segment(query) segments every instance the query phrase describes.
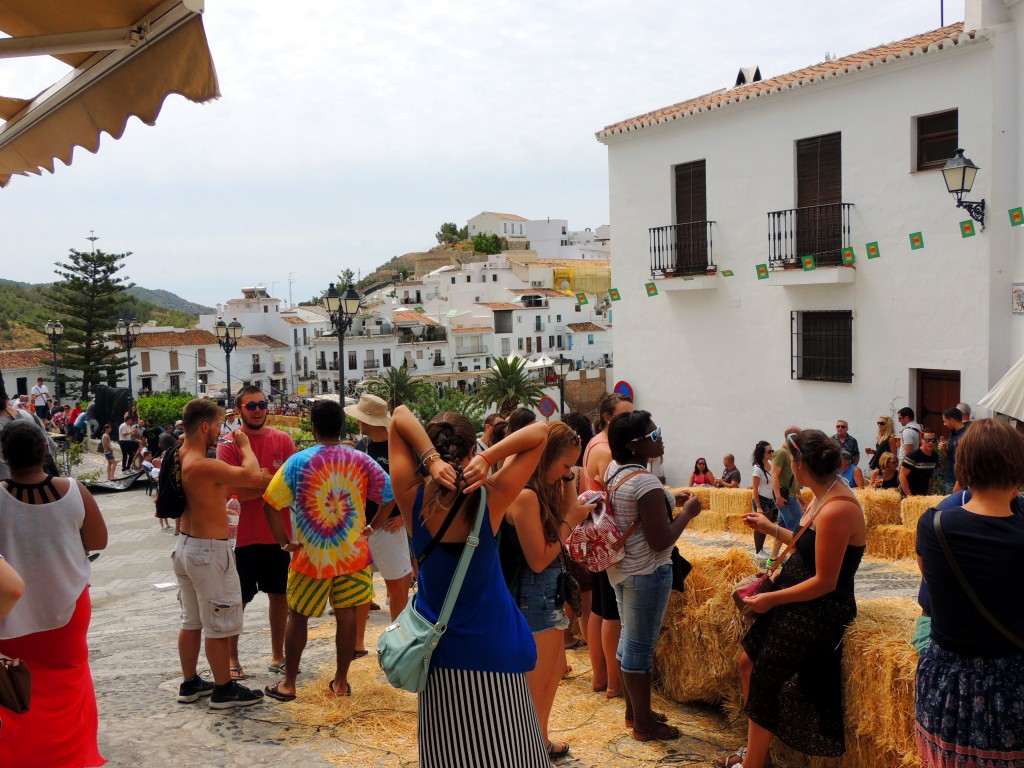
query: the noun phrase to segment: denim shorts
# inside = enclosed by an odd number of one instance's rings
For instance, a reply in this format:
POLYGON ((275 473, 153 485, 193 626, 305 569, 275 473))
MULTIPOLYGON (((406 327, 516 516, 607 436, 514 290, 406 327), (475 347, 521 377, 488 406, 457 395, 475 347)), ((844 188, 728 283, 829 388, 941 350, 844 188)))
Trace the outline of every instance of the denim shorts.
POLYGON ((524 566, 517 593, 518 605, 523 614, 532 633, 539 633, 553 628, 564 629, 569 626, 569 621, 564 611, 564 596, 560 594, 561 569, 557 562, 539 574, 524 566))
POLYGON ((668 605, 672 581, 672 564, 668 563, 659 567, 651 574, 628 576, 621 583, 613 585, 621 620, 621 632, 616 654, 622 671, 635 674, 651 673, 653 662, 653 653, 661 630, 663 618, 668 605))
POLYGON ((803 510, 797 497, 792 497, 779 507, 779 516, 778 521, 781 526, 793 532, 798 529, 803 514, 803 510))

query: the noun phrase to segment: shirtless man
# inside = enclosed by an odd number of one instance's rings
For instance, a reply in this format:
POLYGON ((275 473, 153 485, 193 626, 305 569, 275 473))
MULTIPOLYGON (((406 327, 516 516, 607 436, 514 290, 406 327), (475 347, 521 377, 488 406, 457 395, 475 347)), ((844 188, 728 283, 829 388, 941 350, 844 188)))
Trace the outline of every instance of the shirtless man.
POLYGON ((195 399, 186 404, 183 415, 185 441, 179 450, 181 462, 181 482, 188 505, 180 520, 180 534, 172 558, 173 568, 179 584, 181 609, 181 627, 178 640, 178 649, 184 680, 179 689, 178 702, 193 702, 204 696, 211 696, 210 709, 222 709, 249 706, 260 702, 264 696, 231 680, 229 670, 230 638, 239 634, 242 626, 241 588, 228 538, 228 525, 224 501, 226 489, 259 483, 260 467, 247 437, 240 429, 231 436, 242 457, 241 467, 207 458, 207 452, 216 447, 223 415, 222 409, 210 400, 195 399), (205 634, 205 650, 215 683, 203 680, 197 673, 201 635, 205 634))

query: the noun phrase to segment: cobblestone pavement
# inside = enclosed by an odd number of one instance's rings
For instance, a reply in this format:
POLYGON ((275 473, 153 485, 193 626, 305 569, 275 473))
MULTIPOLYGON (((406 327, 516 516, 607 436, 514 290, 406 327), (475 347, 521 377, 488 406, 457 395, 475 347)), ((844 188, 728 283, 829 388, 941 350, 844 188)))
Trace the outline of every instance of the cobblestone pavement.
MULTIPOLYGON (((203 703, 178 704, 175 699, 180 677, 176 648, 178 609, 175 589, 156 591, 152 585, 174 582, 169 555, 175 540, 172 534, 161 532, 142 483, 128 492, 96 494, 111 534, 108 547, 93 565, 91 592, 94 611, 89 635, 90 655, 100 714, 100 747, 110 766, 138 768, 174 765, 221 767, 271 765, 283 768, 347 764, 342 756, 343 742, 325 735, 317 737, 297 724, 289 731, 289 709, 271 701, 239 712, 213 713, 203 703)), ((716 715, 700 708, 682 708, 690 714, 682 724, 685 739, 672 747, 674 759, 666 753, 662 764, 692 764, 734 740, 716 715)), ((266 670, 270 642, 265 598, 260 594, 246 612, 245 630, 240 640, 242 661, 251 677, 246 684, 257 689, 280 678, 266 670)), ((912 595, 918 581, 908 569, 871 561, 862 566, 858 579, 859 596, 912 595)), ((299 678, 301 694, 304 682, 325 676, 333 661, 333 642, 312 641, 302 659, 304 675, 299 678)), ((386 622, 386 611, 371 613, 368 642, 386 622)), ((704 546, 731 546, 738 542, 726 536, 699 538, 704 546)), ((359 758, 359 768, 374 768, 397 765, 393 756, 378 763, 359 758)), ((589 675, 585 673, 568 684, 589 690, 589 675)), ((583 669, 587 663, 585 653, 574 652, 573 663, 583 669)), ((312 622, 311 638, 330 630, 312 622)), ((585 764, 571 760, 558 763, 567 768, 579 768, 585 764)), ((626 739, 617 753, 628 752, 636 743, 626 739)), ((649 764, 634 758, 622 765, 649 764)), ((205 659, 201 657, 200 670, 206 675, 205 659)), ((373 664, 372 656, 355 664, 373 664)), ((572 734, 555 732, 556 736, 572 738, 572 734)))

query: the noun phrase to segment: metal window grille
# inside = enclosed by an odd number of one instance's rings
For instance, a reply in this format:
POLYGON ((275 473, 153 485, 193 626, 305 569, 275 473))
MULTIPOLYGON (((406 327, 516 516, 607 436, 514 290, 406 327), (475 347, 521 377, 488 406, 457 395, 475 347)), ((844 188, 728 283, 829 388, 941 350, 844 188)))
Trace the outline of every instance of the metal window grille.
POLYGON ((852 360, 852 344, 853 312, 848 310, 834 311, 792 311, 791 316, 791 379, 841 382, 851 383, 853 379, 852 360))

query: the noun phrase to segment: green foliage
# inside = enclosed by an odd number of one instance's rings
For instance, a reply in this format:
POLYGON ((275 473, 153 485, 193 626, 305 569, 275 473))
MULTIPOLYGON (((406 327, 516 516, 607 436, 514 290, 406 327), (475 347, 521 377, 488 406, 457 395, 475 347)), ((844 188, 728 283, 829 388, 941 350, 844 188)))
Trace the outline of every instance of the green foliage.
POLYGON ((497 358, 491 368, 493 375, 482 380, 479 385, 474 400, 484 410, 493 404, 497 405, 499 413, 506 416, 521 405, 529 407, 535 406, 543 395, 543 387, 529 375, 525 368, 526 361, 522 358, 497 358))
POLYGON ((123 365, 120 350, 106 346, 104 332, 110 329, 112 319, 116 320, 120 304, 127 298, 124 291, 133 285, 125 278, 118 275, 128 254, 113 254, 102 251, 86 252, 71 249, 66 261, 56 263, 56 274, 62 279, 48 288, 45 293, 50 302, 50 307, 61 312, 64 325, 64 339, 59 354, 59 366, 66 370, 81 371, 81 383, 69 382, 73 389, 77 387, 83 399, 88 398, 98 385, 112 374, 115 381, 123 365))
POLYGON ((356 277, 353 270, 347 268, 339 272, 337 288, 340 294, 350 284, 355 285, 356 281, 356 277))
POLYGON ((463 414, 472 422, 476 431, 481 431, 483 427, 483 421, 486 414, 484 407, 471 396, 456 389, 446 388, 443 396, 438 396, 436 388, 432 386, 425 386, 417 399, 406 404, 421 423, 426 424, 439 413, 448 411, 463 414))
POLYGON ((439 244, 451 244, 468 239, 468 225, 460 228, 453 222, 446 222, 441 225, 440 229, 435 235, 439 244))
POLYGON ((369 393, 382 398, 388 403, 389 410, 393 410, 400 405, 415 401, 424 387, 424 382, 410 375, 407 367, 388 367, 380 377, 367 382, 366 389, 369 393))
POLYGON ((148 396, 140 397, 136 402, 138 413, 148 424, 163 426, 172 425, 180 418, 185 404, 194 398, 192 394, 185 392, 161 392, 148 396))
POLYGON ((502 249, 501 239, 498 235, 481 233, 472 238, 473 247, 475 252, 491 255, 500 253, 502 249))
POLYGON ((82 443, 70 442, 69 447, 69 455, 71 466, 79 466, 82 462, 82 457, 87 447, 86 443, 82 443))

